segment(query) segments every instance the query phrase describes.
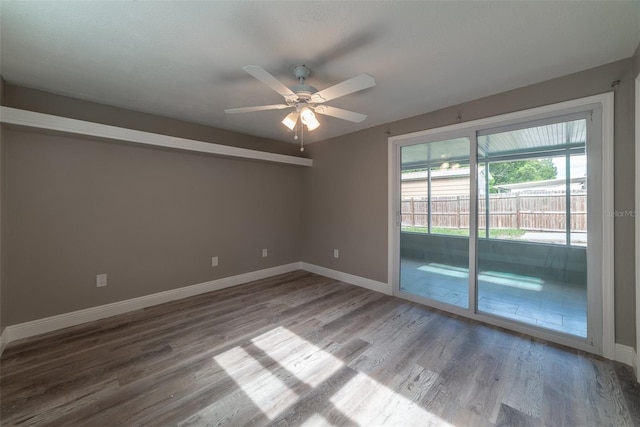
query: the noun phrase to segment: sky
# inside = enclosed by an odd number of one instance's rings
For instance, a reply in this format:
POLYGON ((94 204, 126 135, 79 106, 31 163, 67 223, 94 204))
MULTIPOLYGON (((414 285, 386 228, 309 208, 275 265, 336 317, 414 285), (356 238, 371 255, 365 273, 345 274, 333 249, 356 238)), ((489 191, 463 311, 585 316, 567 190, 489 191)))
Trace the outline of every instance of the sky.
MULTIPOLYGON (((586 155, 579 155, 575 156, 571 156, 570 165, 570 174, 572 178, 584 176, 586 175, 586 155)), ((557 178, 561 179, 566 177, 566 167, 565 160, 564 156, 553 158, 552 160, 557 169, 557 178)))

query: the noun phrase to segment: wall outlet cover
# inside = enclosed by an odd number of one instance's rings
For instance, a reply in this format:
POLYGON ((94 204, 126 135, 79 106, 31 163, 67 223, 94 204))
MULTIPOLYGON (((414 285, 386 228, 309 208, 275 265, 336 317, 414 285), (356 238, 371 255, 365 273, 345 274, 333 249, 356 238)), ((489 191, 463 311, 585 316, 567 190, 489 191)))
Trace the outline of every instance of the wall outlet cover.
POLYGON ((96 287, 102 287, 107 286, 107 274, 98 274, 96 277, 96 287))

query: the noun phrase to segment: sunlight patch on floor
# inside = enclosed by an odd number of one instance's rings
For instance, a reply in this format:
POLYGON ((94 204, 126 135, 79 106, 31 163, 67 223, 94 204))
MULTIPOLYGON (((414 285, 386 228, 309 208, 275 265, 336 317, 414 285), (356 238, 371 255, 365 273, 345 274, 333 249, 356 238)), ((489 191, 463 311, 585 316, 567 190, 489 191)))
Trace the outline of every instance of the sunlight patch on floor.
POLYGON ((269 333, 253 339, 252 342, 269 356, 275 360, 283 367, 301 381, 314 387, 322 383, 342 367, 344 364, 341 360, 296 335, 285 328, 279 327, 274 330, 280 337, 279 342, 295 343, 295 351, 290 347, 282 347, 274 344, 269 333))
POLYGON ((538 292, 542 290, 544 282, 544 280, 536 277, 526 276, 516 274, 501 272, 490 271, 480 272, 478 279, 480 281, 484 281, 500 285, 523 289, 538 292))
POLYGON ((236 347, 213 358, 234 380, 257 407, 270 419, 275 418, 280 412, 283 406, 287 406, 291 403, 296 401, 298 395, 291 390, 288 386, 272 373, 254 360, 250 354, 240 347, 236 347), (247 369, 237 369, 233 366, 237 360, 247 361, 247 369))
POLYGON ((430 273, 438 274, 458 278, 468 278, 469 276, 468 269, 460 267, 456 267, 452 266, 434 263, 429 263, 431 264, 419 266, 418 270, 430 273))
POLYGON ((314 414, 310 417, 302 424, 301 423, 301 427, 325 427, 331 425, 332 425, 327 419, 320 415, 316 413, 317 414, 314 414))
MULTIPOLYGON (((248 406, 255 405, 267 417, 272 420, 294 406, 305 388, 320 386, 345 365, 343 361, 285 328, 278 327, 255 338, 248 344, 235 347, 215 356, 214 360, 237 385, 239 389, 195 415, 192 419, 197 422, 209 423, 215 419, 223 419, 231 424, 249 421, 235 418, 242 417, 242 411, 234 414, 222 414, 225 405, 223 401, 232 400, 238 405, 238 399, 245 399, 248 406)), ((335 416, 358 425, 396 425, 400 426, 427 425, 451 426, 440 418, 428 412, 415 402, 362 373, 359 373, 324 402, 317 402, 317 408, 325 408, 318 413, 311 414, 304 420, 303 426, 328 425, 335 416)))
MULTIPOLYGON (((488 282, 499 285, 539 292, 543 289, 544 280, 534 277, 502 272, 491 271, 481 272, 478 276, 478 280, 488 282)), ((416 269, 424 272, 457 278, 469 278, 468 268, 458 267, 435 263, 430 263, 425 265, 422 265, 416 269)))
POLYGON ((365 426, 382 425, 407 427, 412 426, 425 426, 434 425, 447 427, 451 425, 440 418, 428 412, 418 404, 397 393, 363 373, 359 373, 336 393, 330 400, 337 409, 346 414, 350 414, 350 419, 359 425, 365 426))

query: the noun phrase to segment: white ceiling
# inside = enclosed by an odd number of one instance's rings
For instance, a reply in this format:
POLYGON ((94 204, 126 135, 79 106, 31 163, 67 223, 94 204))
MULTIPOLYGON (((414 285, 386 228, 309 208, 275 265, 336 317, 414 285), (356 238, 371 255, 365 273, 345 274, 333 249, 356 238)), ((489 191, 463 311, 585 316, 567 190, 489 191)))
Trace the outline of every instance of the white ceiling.
POLYGON ((283 98, 242 70, 243 65, 259 65, 288 85, 296 84, 289 70, 291 65, 303 63, 313 70, 308 82, 320 90, 366 71, 376 78, 376 87, 331 101, 329 105, 368 114, 367 120, 358 124, 320 115, 321 127, 305 136, 305 143, 325 139, 601 65, 631 56, 640 41, 640 1, 474 2, 98 2, 19 2, 0 0, 0 71, 6 82, 102 103, 294 143, 292 134, 280 122, 287 111, 268 111, 226 116, 226 108, 280 103, 283 98))

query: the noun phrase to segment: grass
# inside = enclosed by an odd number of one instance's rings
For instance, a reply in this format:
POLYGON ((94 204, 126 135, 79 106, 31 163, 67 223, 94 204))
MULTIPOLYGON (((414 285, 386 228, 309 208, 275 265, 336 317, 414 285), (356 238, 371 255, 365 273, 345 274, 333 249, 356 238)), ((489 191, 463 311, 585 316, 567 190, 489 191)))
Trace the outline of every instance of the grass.
MULTIPOLYGON (((519 238, 525 234, 525 230, 513 229, 490 229, 490 238, 502 238, 515 239, 519 238)), ((460 236, 469 236, 469 229, 438 228, 432 227, 430 234, 460 236)), ((402 227, 402 231, 406 232, 427 233, 427 227, 421 227, 409 226, 407 227, 402 227)), ((480 229, 478 235, 481 238, 486 237, 486 230, 480 229)))

